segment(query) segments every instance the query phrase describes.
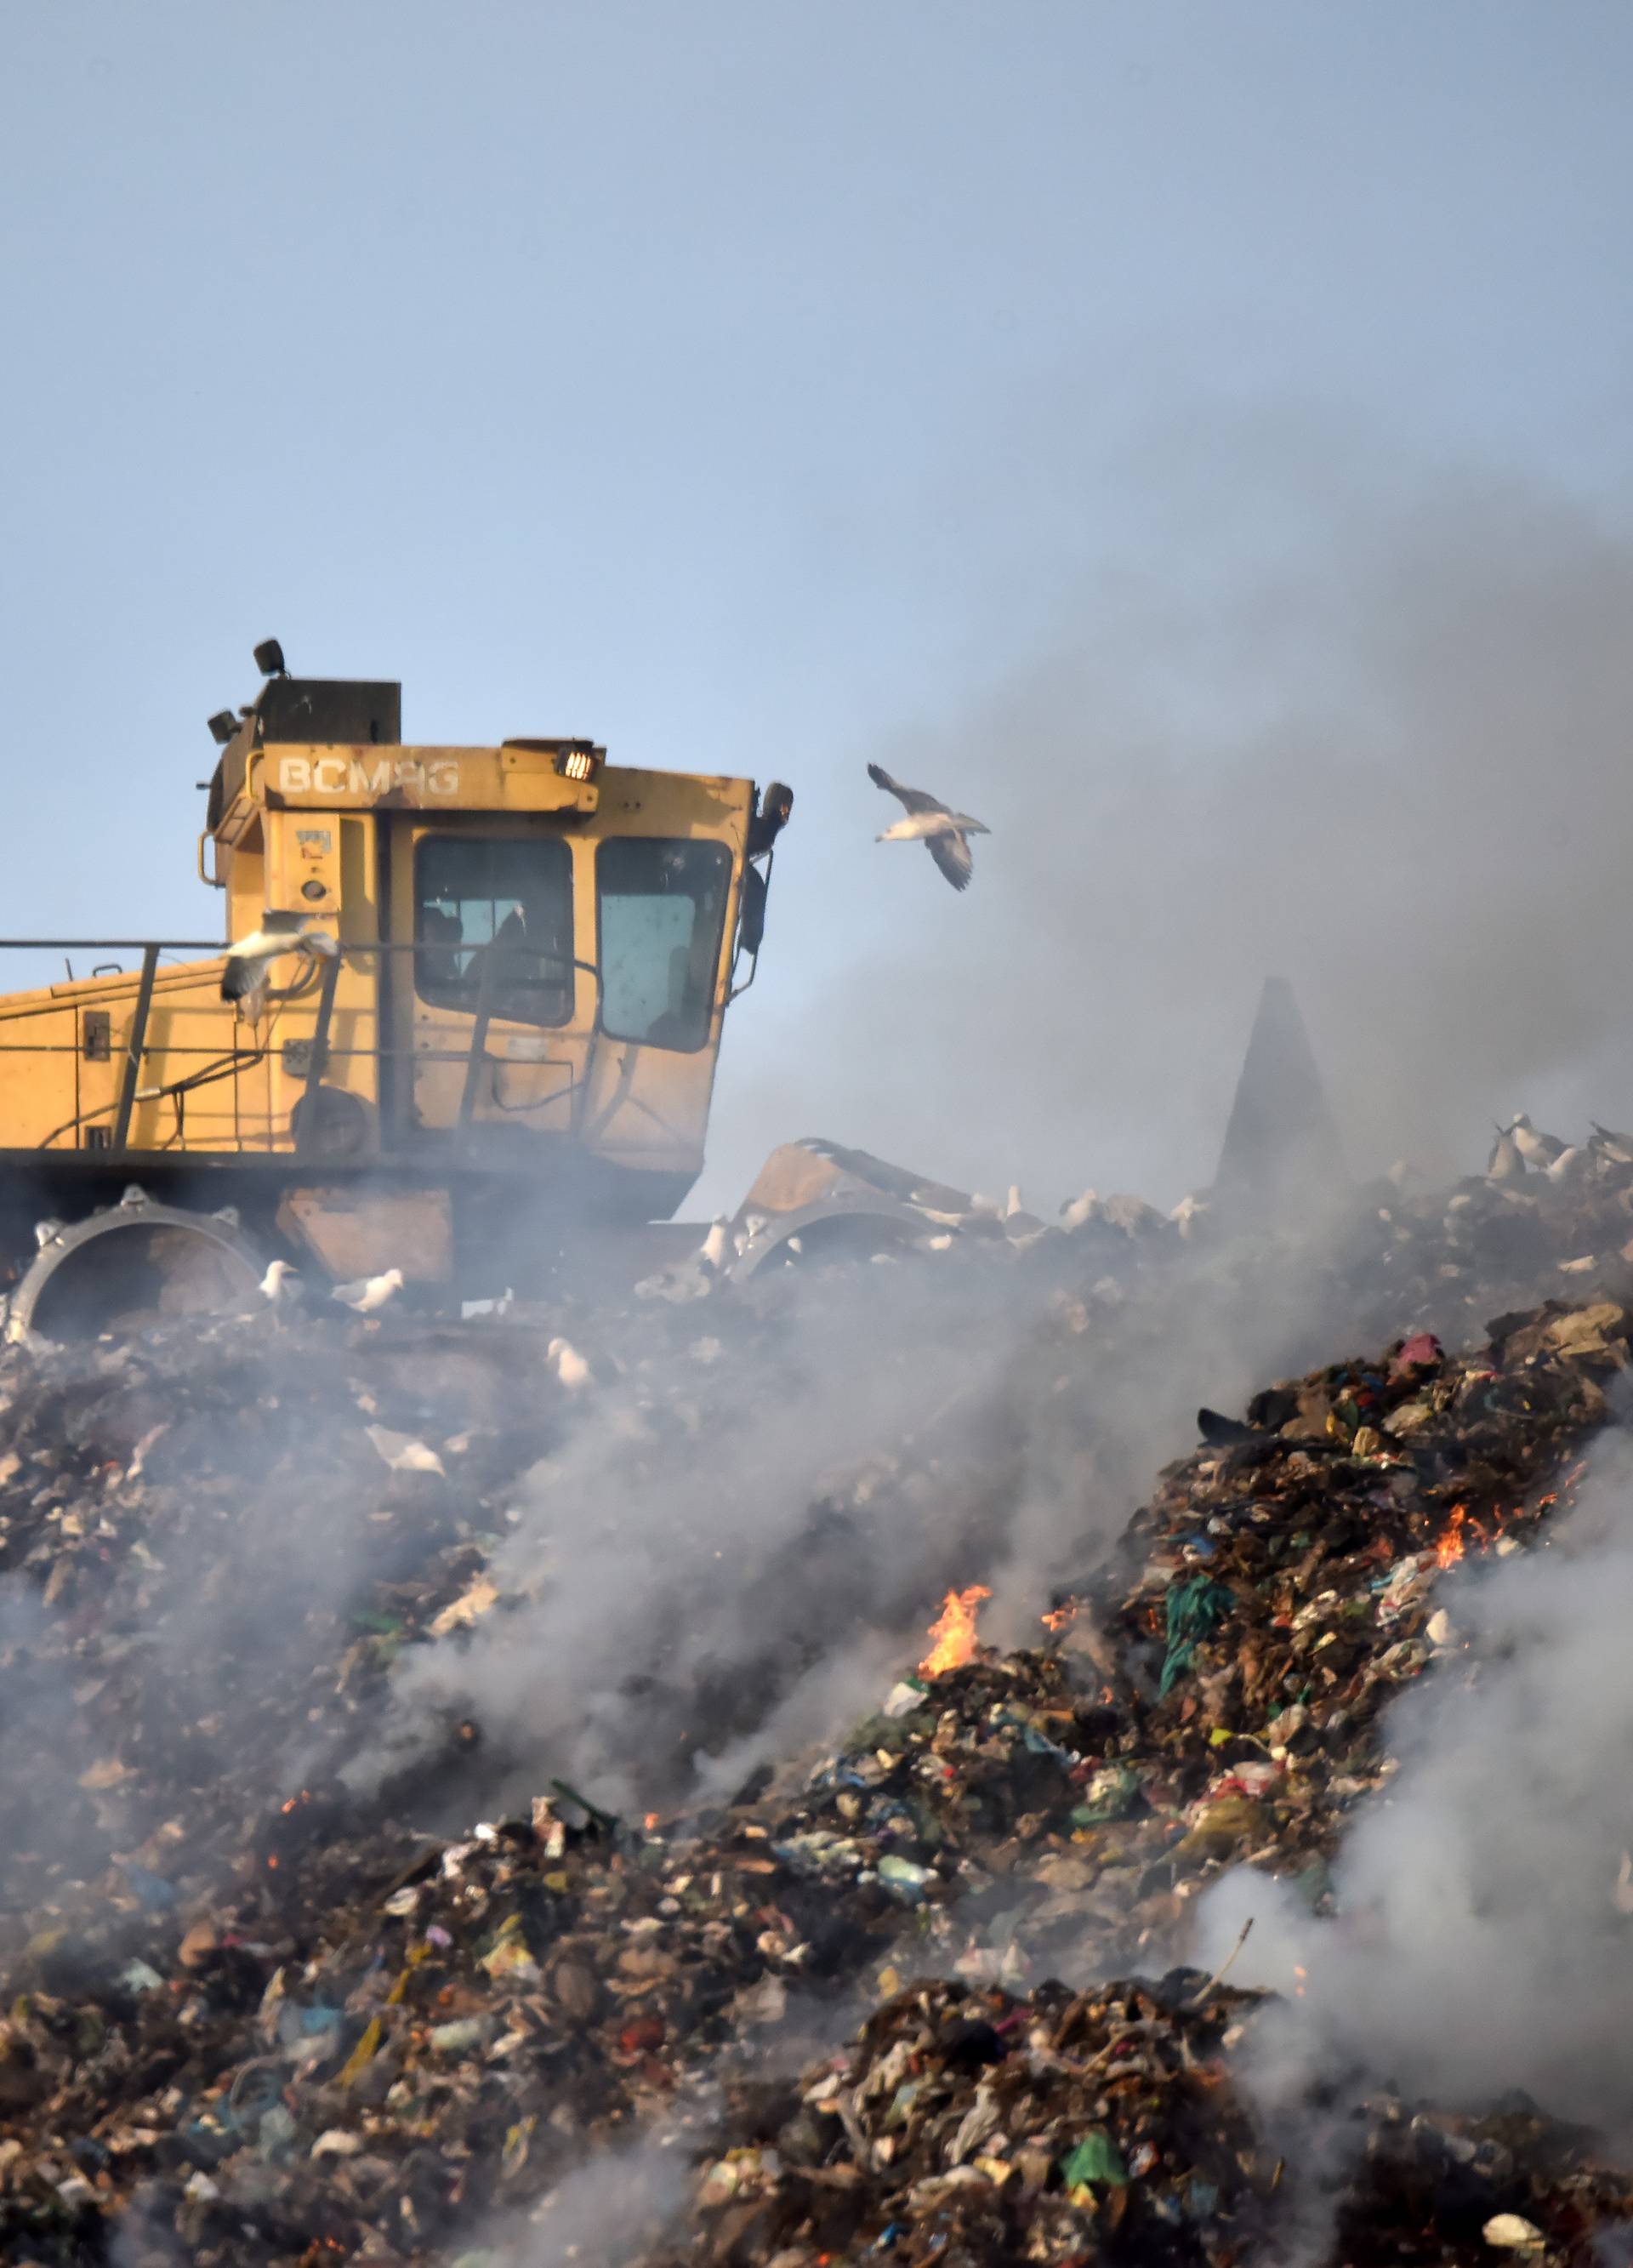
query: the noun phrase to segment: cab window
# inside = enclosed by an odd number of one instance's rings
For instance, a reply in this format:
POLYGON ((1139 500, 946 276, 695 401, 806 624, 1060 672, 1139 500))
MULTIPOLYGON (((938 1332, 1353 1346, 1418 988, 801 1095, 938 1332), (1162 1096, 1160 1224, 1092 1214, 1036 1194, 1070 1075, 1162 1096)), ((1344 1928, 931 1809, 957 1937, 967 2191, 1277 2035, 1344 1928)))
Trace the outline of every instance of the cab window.
POLYGON ((615 838, 601 843, 597 856, 602 1027, 610 1036, 677 1050, 696 1050, 708 1040, 731 870, 730 853, 722 843, 651 838, 615 838))
POLYGON ((495 1020, 551 1026, 569 1021, 573 1005, 571 865, 568 845, 555 839, 430 836, 421 837, 415 850, 416 992, 427 1003, 475 1014, 487 977, 489 1013, 495 1020))

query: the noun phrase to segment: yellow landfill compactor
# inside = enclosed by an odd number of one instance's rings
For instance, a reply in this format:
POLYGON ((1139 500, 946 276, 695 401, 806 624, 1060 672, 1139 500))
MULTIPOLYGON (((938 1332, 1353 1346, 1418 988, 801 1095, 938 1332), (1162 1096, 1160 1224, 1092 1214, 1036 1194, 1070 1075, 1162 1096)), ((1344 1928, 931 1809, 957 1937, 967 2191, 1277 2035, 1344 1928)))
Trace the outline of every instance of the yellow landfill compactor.
POLYGON ((69 966, 70 980, 0 997, 0 1135, 9 1248, 18 1255, 7 1315, 12 1336, 75 1337, 133 1315, 241 1304, 272 1257, 291 1259, 307 1278, 348 1280, 400 1267, 409 1284, 462 1290, 524 1289, 593 1246, 600 1267, 624 1233, 638 1263, 645 1224, 668 1221, 699 1173, 725 1010, 754 977, 774 845, 793 802, 783 785, 614 766, 586 739, 519 739, 489 747, 402 745, 397 683, 293 678, 271 640, 255 650, 266 681, 252 707, 210 719, 220 748, 199 846, 200 876, 224 892, 227 946, 261 941, 248 959, 190 940, 4 940, 8 954, 69 966))

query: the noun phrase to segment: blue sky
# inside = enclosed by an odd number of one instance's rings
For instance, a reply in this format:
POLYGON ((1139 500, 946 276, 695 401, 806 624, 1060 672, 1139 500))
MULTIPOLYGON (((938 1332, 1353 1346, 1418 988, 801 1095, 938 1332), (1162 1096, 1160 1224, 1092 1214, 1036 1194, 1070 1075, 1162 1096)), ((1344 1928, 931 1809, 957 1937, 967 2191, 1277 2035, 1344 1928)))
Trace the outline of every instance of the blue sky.
MULTIPOLYGON (((5 932, 214 929, 219 905, 191 880, 210 711, 253 690, 250 644, 276 631, 298 670, 402 677, 406 733, 432 740, 586 731, 625 760, 788 777, 798 791, 761 982, 729 1025, 717 1107, 716 1197, 781 1136, 823 1130, 967 1180, 1022 1172, 1052 1205, 1072 1178, 1185 1177, 1214 1135, 1173 1138, 1173 1096, 1114 1052, 1083 1108, 1007 1057, 1003 1084, 971 1075, 969 969, 989 972, 980 1017, 1002 1017, 1035 889, 1024 827, 1050 784, 1001 730, 1009 696, 1083 630, 1166 593, 1203 637, 1282 565, 1379 511, 1410 526, 1416 486, 1475 466, 1621 524, 1629 477, 1632 15, 1622 4, 1312 0, 916 0, 534 5, 12 4, 1 94, 0 747, 9 849, 5 932), (1005 816, 959 901, 917 850, 873 846, 882 812, 862 766, 904 747, 944 768, 925 784, 1005 816)), ((1208 762, 1198 716, 1221 692, 1175 648, 1130 704, 1208 762)), ((1225 1103, 1254 988, 1233 986, 1197 1109, 1225 1103)), ((1072 984, 1116 985, 1100 939, 1072 984)), ((1278 666, 1321 674, 1316 635, 1278 666)), ((1092 843, 1068 889, 1094 886, 1092 843)), ((1231 691, 1249 720, 1265 685, 1231 691)))

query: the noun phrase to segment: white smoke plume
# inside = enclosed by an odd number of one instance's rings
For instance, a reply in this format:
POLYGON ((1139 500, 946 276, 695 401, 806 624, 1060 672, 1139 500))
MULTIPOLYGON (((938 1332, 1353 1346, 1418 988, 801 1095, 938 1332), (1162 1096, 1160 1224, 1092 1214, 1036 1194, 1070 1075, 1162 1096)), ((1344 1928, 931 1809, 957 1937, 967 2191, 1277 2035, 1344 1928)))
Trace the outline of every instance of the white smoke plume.
POLYGON ((387 1739, 355 1760, 347 1777, 364 1787, 435 1750, 439 1727, 465 1717, 482 1726, 485 1747, 450 1788, 457 1804, 520 1808, 556 1774, 614 1810, 729 1794, 756 1766, 837 1736, 866 1716, 917 1654, 946 1589, 981 1581, 993 1589, 982 1634, 1002 1646, 1036 1644, 1050 1586, 1082 1580, 1121 1528, 1154 1466, 1190 1447, 1199 1403, 1234 1409, 1268 1379, 1304 1369, 1340 1345, 1423 1323, 1462 1335, 1466 1314, 1402 1314, 1392 1275, 1372 1271, 1379 1321, 1323 1239, 1225 1241, 1195 1253, 1170 1233, 1154 1263, 1136 1263, 1127 1239, 1060 1236, 1016 1261, 944 1257, 772 1279, 763 1300, 728 1295, 668 1314, 668 1336, 615 1305, 607 1310, 607 1346, 629 1364, 572 1402, 560 1447, 513 1490, 511 1537, 490 1559, 472 1627, 400 1657, 387 1739))
POLYGON ((1437 1594, 1451 1614, 1456 1660, 1394 1705, 1384 1730, 1399 1771, 1355 1816, 1335 1872, 1338 1918, 1318 1921, 1285 1885, 1244 1869, 1224 1879, 1203 1901, 1198 1959, 1219 1958, 1248 1914, 1256 1924, 1232 1975, 1287 1995, 1283 2021, 1266 2028, 1260 2078, 1284 2110, 1315 2084, 1345 2073, 1357 2088, 1384 2080, 1453 2109, 1475 2107, 1518 2087, 1554 2115, 1593 2124, 1624 2154, 1633 2145, 1633 2045, 1623 2014, 1633 1984, 1633 1802, 1626 1762, 1633 1743, 1633 1449, 1623 1434, 1603 1443, 1578 1506, 1541 1550, 1473 1568, 1437 1594))

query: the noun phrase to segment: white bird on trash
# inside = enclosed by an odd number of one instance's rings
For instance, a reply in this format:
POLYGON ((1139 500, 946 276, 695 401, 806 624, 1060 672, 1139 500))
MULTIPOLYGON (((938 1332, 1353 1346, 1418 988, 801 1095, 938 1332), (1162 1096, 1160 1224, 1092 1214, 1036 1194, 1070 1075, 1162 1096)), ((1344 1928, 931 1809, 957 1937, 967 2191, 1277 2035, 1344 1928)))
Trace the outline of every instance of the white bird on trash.
POLYGON ((405 1279, 401 1270, 394 1266, 381 1274, 334 1286, 332 1297, 362 1315, 375 1314, 392 1301, 402 1290, 405 1279))
POLYGON ((1497 1127, 1496 1139, 1489 1159, 1486 1175, 1489 1180, 1500 1183, 1522 1178, 1526 1172, 1525 1161, 1512 1130, 1497 1127))
POLYGON ((876 842, 923 841, 941 873, 956 891, 966 889, 973 873, 973 857, 967 838, 972 834, 989 834, 989 827, 967 815, 957 814, 928 792, 903 786, 876 763, 867 764, 868 776, 879 789, 894 795, 901 804, 907 815, 877 836, 876 842))
POLYGON ((581 1392, 595 1382, 589 1361, 563 1337, 556 1336, 548 1341, 546 1356, 554 1363, 560 1383, 570 1395, 581 1392))
POLYGON ((1563 1149, 1556 1159, 1542 1169, 1546 1176, 1552 1183, 1562 1184, 1576 1180, 1589 1163, 1589 1153, 1584 1145, 1570 1145, 1563 1149))
POLYGON ((1567 1147, 1558 1138, 1536 1130, 1526 1113, 1516 1114, 1508 1130, 1527 1166, 1541 1168, 1551 1165, 1567 1147))
POLYGON ((1019 1184, 1010 1184, 1001 1216, 1005 1235, 1012 1249, 1022 1252, 1051 1232, 1046 1224, 1026 1208, 1019 1184))
POLYGON ((261 928, 229 946, 221 982, 221 998, 227 1002, 252 1004, 245 1012, 252 1021, 258 1017, 272 962, 293 952, 313 961, 334 961, 341 951, 336 939, 299 913, 268 910, 263 913, 261 928))
POLYGON ((377 1453, 392 1471, 426 1473, 446 1478, 445 1467, 438 1453, 423 1441, 372 1423, 364 1429, 377 1453))
POLYGON ((1177 1228, 1181 1236, 1188 1239, 1196 1233, 1197 1224, 1203 1220, 1209 1211, 1208 1202, 1193 1192, 1187 1195, 1170 1212, 1168 1219, 1177 1228))
POLYGON ((749 1246, 769 1225, 769 1216, 757 1212, 746 1215, 739 1228, 727 1231, 735 1254, 739 1257, 746 1253, 749 1246))
POLYGON ((1061 1219, 1063 1227, 1068 1231, 1075 1231, 1083 1227, 1100 1211, 1100 1201, 1095 1189, 1090 1187, 1076 1198, 1062 1204, 1061 1219))
MULTIPOLYGON (((640 1279, 635 1285, 636 1297, 644 1300, 660 1300, 678 1305, 710 1297, 735 1255, 729 1221, 722 1215, 712 1222, 701 1246, 683 1261, 640 1279)), ((734 1248, 740 1252, 744 1240, 734 1248)))
POLYGON ((300 1280, 298 1273, 291 1263, 280 1257, 271 1261, 258 1286, 261 1294, 276 1314, 284 1307, 298 1301, 300 1295, 300 1280))
POLYGON ((1591 1121, 1593 1136, 1592 1148, 1609 1162, 1624 1167, 1633 1167, 1633 1137, 1604 1127, 1591 1121))

